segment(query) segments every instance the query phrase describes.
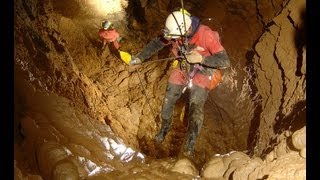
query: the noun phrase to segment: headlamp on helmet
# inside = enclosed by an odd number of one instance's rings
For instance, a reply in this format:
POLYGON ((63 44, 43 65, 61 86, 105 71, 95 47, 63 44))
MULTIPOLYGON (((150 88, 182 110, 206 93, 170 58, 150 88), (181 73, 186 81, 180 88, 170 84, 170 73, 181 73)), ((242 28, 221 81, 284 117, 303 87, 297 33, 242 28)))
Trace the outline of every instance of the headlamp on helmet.
POLYGON ((102 26, 103 29, 107 30, 112 27, 112 23, 110 21, 104 20, 106 21, 103 21, 101 26, 102 26))

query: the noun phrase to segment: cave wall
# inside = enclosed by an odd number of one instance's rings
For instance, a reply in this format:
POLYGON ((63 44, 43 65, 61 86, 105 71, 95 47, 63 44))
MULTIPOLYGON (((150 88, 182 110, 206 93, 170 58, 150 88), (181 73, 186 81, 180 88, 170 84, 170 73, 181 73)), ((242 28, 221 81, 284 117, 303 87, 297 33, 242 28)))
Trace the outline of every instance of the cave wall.
MULTIPOLYGON (((102 121, 105 116, 109 111, 108 107, 103 100, 103 96, 99 89, 88 77, 85 73, 87 67, 80 65, 84 58, 86 63, 93 64, 91 70, 94 72, 97 66, 102 66, 105 62, 100 62, 98 58, 94 57, 86 58, 84 57, 87 52, 84 47, 82 53, 78 53, 79 56, 75 55, 73 49, 69 49, 67 44, 74 42, 65 40, 61 30, 64 26, 68 26, 77 32, 72 23, 60 15, 53 12, 53 7, 50 1, 43 2, 36 1, 28 2, 24 0, 19 0, 15 2, 14 37, 15 52, 14 57, 14 64, 16 77, 22 78, 29 82, 36 89, 45 93, 55 93, 61 96, 66 97, 74 102, 78 106, 82 108, 85 113, 102 121)), ((78 43, 84 44, 89 43, 87 39, 79 33, 78 43)), ((23 91, 15 91, 15 97, 26 96, 23 91)), ((93 52, 94 48, 88 48, 89 52, 93 52)))
POLYGON ((262 111, 259 117, 259 127, 257 131, 256 144, 254 148, 256 154, 260 155, 268 149, 276 144, 275 137, 286 129, 295 130, 301 128, 305 123, 306 77, 306 52, 304 32, 305 12, 306 1, 302 0, 292 0, 286 4, 280 14, 273 19, 266 28, 266 31, 261 35, 254 47, 255 53, 253 60, 256 78, 255 83, 258 91, 261 97, 261 107, 262 111))
MULTIPOLYGON (((29 82, 34 88, 45 93, 55 93, 71 100, 75 106, 77 106, 93 118, 105 123, 128 144, 135 148, 139 148, 138 138, 146 135, 151 138, 152 134, 147 135, 145 130, 150 133, 155 131, 156 127, 154 123, 150 123, 147 119, 154 119, 154 112, 158 113, 165 87, 167 64, 147 64, 145 69, 128 69, 128 66, 114 56, 113 57, 107 49, 102 56, 98 56, 97 53, 101 45, 97 35, 98 29, 95 22, 101 22, 101 16, 93 21, 91 17, 87 18, 77 16, 84 12, 78 7, 66 13, 60 13, 66 10, 64 6, 56 2, 48 1, 43 2, 37 1, 16 0, 15 5, 14 39, 15 47, 15 54, 14 58, 15 66, 15 73, 20 75, 15 77, 22 78, 29 82), (141 83, 146 87, 149 99, 145 99, 144 88, 141 83), (155 109, 150 109, 150 106, 155 107, 155 109), (160 83, 149 83, 156 81, 160 83)), ((126 40, 125 43, 134 53, 134 49, 142 48, 143 44, 139 45, 139 40, 133 41, 126 40)), ((24 91, 16 91, 15 96, 20 103, 24 96, 29 96, 24 91)), ((128 34, 128 38, 134 38, 132 34, 128 34)), ((17 84, 19 80, 15 80, 17 84)))

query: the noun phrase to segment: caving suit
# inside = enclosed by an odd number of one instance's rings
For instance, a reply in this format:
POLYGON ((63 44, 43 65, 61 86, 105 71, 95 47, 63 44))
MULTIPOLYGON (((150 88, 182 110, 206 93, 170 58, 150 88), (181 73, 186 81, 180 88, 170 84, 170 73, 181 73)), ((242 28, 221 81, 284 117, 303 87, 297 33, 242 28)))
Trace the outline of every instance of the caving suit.
POLYGON ((175 56, 181 56, 182 51, 196 49, 204 58, 201 64, 190 64, 185 60, 180 60, 178 65, 172 71, 169 78, 163 103, 161 114, 162 123, 160 131, 156 136, 155 140, 161 143, 169 130, 171 125, 173 112, 175 103, 181 96, 185 87, 190 88, 188 123, 187 137, 184 149, 185 152, 192 153, 194 149, 195 141, 200 132, 203 123, 204 115, 203 109, 210 90, 214 89, 222 80, 222 70, 230 66, 230 62, 227 54, 220 42, 219 35, 216 31, 212 31, 209 27, 199 23, 199 19, 191 16, 192 20, 191 26, 193 31, 189 37, 187 37, 187 45, 184 45, 181 40, 173 40, 167 41, 162 37, 157 37, 150 41, 150 42, 137 57, 143 61, 147 59, 167 45, 172 45, 172 51, 175 56))
POLYGON ((112 42, 115 48, 118 49, 119 49, 120 46, 117 40, 120 37, 118 32, 114 29, 110 29, 106 30, 104 29, 100 29, 98 33, 104 44, 106 43, 110 43, 112 42))

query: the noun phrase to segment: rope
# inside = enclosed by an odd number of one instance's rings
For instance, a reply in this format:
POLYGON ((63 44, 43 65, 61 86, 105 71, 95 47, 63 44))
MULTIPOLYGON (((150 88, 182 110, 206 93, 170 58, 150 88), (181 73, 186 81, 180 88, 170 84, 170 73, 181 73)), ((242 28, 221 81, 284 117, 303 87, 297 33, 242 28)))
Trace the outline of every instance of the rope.
POLYGON ((137 73, 140 83, 141 87, 142 85, 144 95, 145 95, 147 103, 151 110, 153 117, 156 118, 155 113, 150 103, 150 101, 147 95, 146 89, 144 85, 143 86, 142 77, 141 79, 140 74, 138 70, 136 68, 135 72, 137 73))
MULTIPOLYGON (((183 34, 182 36, 182 31, 176 18, 173 14, 172 14, 177 24, 182 38, 182 45, 184 48, 183 53, 182 51, 182 56, 178 57, 172 57, 154 60, 145 62, 146 63, 157 61, 168 61, 181 58, 186 60, 186 53, 189 49, 188 44, 188 39, 183 34)), ((152 107, 150 103, 150 101, 147 95, 147 92, 145 87, 143 84, 142 79, 138 70, 136 69, 135 71, 137 74, 141 85, 143 89, 143 93, 146 98, 147 103, 150 108, 153 115, 155 118, 155 112, 152 107)), ((222 115, 220 111, 220 109, 216 103, 215 103, 209 93, 210 98, 209 98, 217 108, 219 112, 221 118, 223 121, 222 115)), ((183 16, 184 26, 185 31, 186 29, 185 15, 182 11, 183 16)), ((213 19, 214 18, 207 18, 202 21, 213 21, 218 22, 213 19)), ((182 10, 183 12, 184 10, 184 4, 183 0, 181 0, 181 4, 182 10)), ((222 33, 222 27, 220 23, 218 21, 219 26, 220 34, 222 33)), ((190 80, 190 76, 186 77, 188 80, 188 84, 190 80)), ((190 70, 188 67, 187 73, 189 74, 189 70, 190 70)), ((141 40, 140 34, 138 38, 139 39, 141 40)))
POLYGON ((144 61, 143 63, 135 65, 136 66, 142 66, 148 63, 158 62, 161 61, 165 61, 178 60, 183 58, 183 56, 180 56, 176 57, 172 57, 159 59, 147 61, 144 61))
POLYGON ((142 62, 144 63, 140 65, 145 65, 143 64, 153 62, 164 61, 169 61, 177 59, 177 60, 182 58, 184 57, 181 56, 177 57, 171 57, 159 59, 148 61, 142 62))

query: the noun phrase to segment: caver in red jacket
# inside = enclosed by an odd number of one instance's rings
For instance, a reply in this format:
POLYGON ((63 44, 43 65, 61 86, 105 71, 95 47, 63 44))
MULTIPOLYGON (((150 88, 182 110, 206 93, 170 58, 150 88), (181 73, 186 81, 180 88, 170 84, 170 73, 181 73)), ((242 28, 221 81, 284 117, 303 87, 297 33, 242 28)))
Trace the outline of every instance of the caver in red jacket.
MULTIPOLYGON (((191 67, 188 72, 181 63, 186 63, 181 61, 180 60, 180 65, 175 69, 172 72, 169 79, 169 82, 174 84, 181 85, 186 85, 192 79, 192 84, 206 89, 211 90, 217 86, 221 82, 222 78, 222 71, 218 69, 225 68, 229 66, 229 60, 222 45, 221 45, 218 33, 211 30, 208 26, 200 25, 197 30, 192 37, 188 40, 188 44, 190 51, 194 49, 200 54, 205 57, 204 61, 200 64, 194 65, 187 64, 191 67)), ((176 57, 181 56, 179 50, 183 46, 182 41, 175 41, 171 42, 173 46, 172 51, 176 57)))
POLYGON ((188 120, 189 121, 187 139, 184 147, 184 151, 188 155, 193 153, 195 141, 199 133, 203 123, 204 114, 203 113, 203 108, 208 95, 209 91, 215 88, 222 80, 222 69, 228 68, 231 65, 227 54, 220 42, 219 35, 216 31, 211 30, 208 26, 202 25, 199 23, 199 19, 195 17, 191 17, 191 28, 192 32, 188 35, 185 46, 180 39, 167 40, 161 36, 157 37, 150 42, 137 57, 142 62, 147 59, 167 45, 172 45, 172 52, 176 57, 180 57, 193 50, 197 51, 201 55, 202 59, 201 63, 191 64, 187 61, 181 58, 177 67, 172 71, 169 78, 165 96, 161 113, 162 122, 160 131, 154 139, 158 142, 162 142, 170 128, 172 120, 172 116, 175 103, 181 96, 186 87, 190 89, 188 120))
POLYGON ((117 40, 120 37, 118 32, 114 29, 110 29, 106 30, 104 29, 100 29, 99 32, 98 31, 100 37, 103 42, 103 46, 105 46, 107 42, 108 43, 113 43, 114 47, 117 49, 119 49, 120 46, 117 40))

